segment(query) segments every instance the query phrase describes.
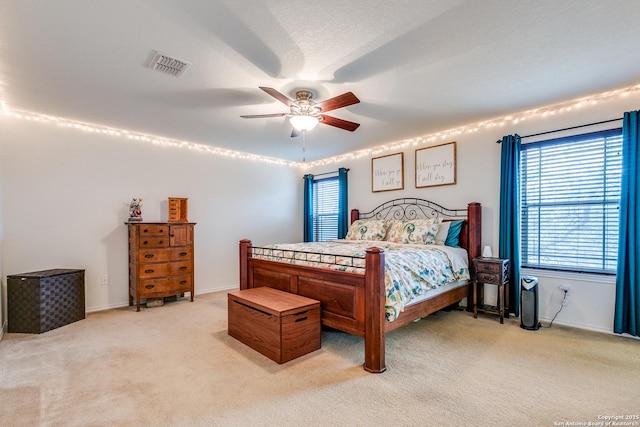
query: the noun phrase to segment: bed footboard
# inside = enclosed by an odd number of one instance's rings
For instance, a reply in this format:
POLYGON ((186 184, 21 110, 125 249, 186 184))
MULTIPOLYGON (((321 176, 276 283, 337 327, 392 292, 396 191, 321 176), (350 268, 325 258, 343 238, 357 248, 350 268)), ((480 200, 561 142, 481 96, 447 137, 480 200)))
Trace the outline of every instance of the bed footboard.
POLYGON ((364 274, 331 270, 320 268, 295 265, 255 258, 252 255, 252 242, 246 239, 240 242, 240 289, 244 289, 265 286, 300 295, 320 301, 322 313, 321 317, 323 325, 362 337, 365 341, 365 356, 364 369, 369 372, 378 373, 386 371, 384 337, 386 320, 384 313, 385 292, 384 279, 384 250, 377 248, 368 249, 365 256, 365 270, 364 274))

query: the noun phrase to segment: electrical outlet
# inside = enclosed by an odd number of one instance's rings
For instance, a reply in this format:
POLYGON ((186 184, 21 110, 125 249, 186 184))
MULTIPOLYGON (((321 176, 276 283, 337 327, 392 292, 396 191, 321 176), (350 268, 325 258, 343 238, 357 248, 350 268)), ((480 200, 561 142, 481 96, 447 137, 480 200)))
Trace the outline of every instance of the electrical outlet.
POLYGON ((108 285, 108 276, 109 275, 105 274, 103 276, 102 274, 101 281, 101 285, 108 285))
POLYGON ((567 284, 561 284, 559 287, 560 290, 564 292, 564 295, 562 303, 563 307, 568 305, 570 300, 570 296, 572 295, 572 289, 571 285, 567 284))

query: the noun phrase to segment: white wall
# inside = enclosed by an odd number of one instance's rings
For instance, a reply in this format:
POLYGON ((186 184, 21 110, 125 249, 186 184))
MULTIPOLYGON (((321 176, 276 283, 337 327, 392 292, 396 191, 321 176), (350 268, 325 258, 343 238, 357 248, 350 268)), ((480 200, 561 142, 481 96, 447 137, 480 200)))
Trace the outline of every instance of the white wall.
MULTIPOLYGON (((349 168, 349 206, 366 212, 388 200, 405 197, 415 197, 430 200, 449 208, 465 208, 468 202, 480 202, 482 206, 483 225, 482 230, 482 245, 492 245, 493 254, 498 255, 499 217, 500 156, 500 144, 495 143, 505 135, 516 133, 523 136, 622 117, 623 112, 640 109, 640 94, 636 93, 623 98, 618 97, 558 114, 543 116, 539 115, 514 125, 493 128, 442 140, 430 145, 453 141, 457 141, 457 185, 423 188, 415 188, 415 149, 427 146, 404 148, 404 161, 405 181, 404 190, 371 193, 371 160, 371 156, 342 161, 337 164, 314 167, 310 173, 319 173, 343 167, 349 168)), ((615 278, 606 276, 547 272, 527 270, 522 272, 539 278, 540 306, 539 313, 540 319, 548 324, 561 306, 563 293, 559 288, 560 284, 569 284, 573 287, 569 303, 558 315, 554 323, 607 332, 612 332, 615 289, 615 278)), ((486 300, 490 301, 496 297, 495 287, 487 286, 486 300)), ((622 121, 599 127, 604 128, 621 127, 622 121)), ((402 150, 384 152, 376 156, 396 153, 402 150)), ((563 134, 555 134, 549 137, 557 137, 563 134)), ((597 129, 587 128, 584 132, 597 129)))
MULTIPOLYGON (((302 237, 301 190, 301 172, 295 168, 254 161, 235 159, 197 152, 188 149, 155 145, 112 136, 94 134, 49 124, 41 124, 0 116, 0 180, 2 192, 2 254, 3 294, 6 295, 6 275, 53 268, 86 268, 86 307, 88 311, 128 305, 128 259, 126 218, 128 203, 133 197, 143 197, 143 220, 148 221, 167 221, 167 197, 189 197, 189 221, 197 223, 195 230, 195 293, 200 293, 238 287, 238 240, 249 237, 259 244, 276 240, 297 241, 302 237), (108 274, 109 285, 100 285, 100 277, 108 274)), ((6 304, 2 319, 6 319, 6 304)))
MULTIPOLYGON (((7 329, 7 325, 5 313, 6 313, 5 304, 5 297, 4 288, 2 285, 3 282, 0 282, 0 341, 1 341, 7 329)), ((2 211, 0 208, 0 278, 4 277, 3 274, 3 263, 1 262, 3 258, 2 254, 3 244, 3 220, 2 211)), ((0 178, 0 207, 2 204, 3 184, 0 178)), ((2 158, 2 145, 0 142, 0 159, 2 158)), ((2 163, 0 160, 0 176, 2 175, 2 163)))
MULTIPOLYGON (((86 303, 89 310, 127 305, 127 268, 126 205, 132 197, 144 197, 143 217, 149 221, 166 220, 166 197, 189 197, 189 220, 196 222, 196 293, 237 287, 237 241, 248 236, 257 244, 279 241, 300 241, 302 236, 301 172, 290 167, 214 156, 177 148, 161 147, 110 136, 102 136, 54 126, 10 119, 0 115, 0 232, 2 257, 3 297, 6 297, 6 275, 57 267, 86 268, 86 303), (102 274, 109 274, 109 286, 99 285, 102 274)), ((481 202, 483 206, 483 244, 490 244, 498 254, 500 146, 494 142, 507 134, 525 135, 620 117, 626 111, 638 109, 640 97, 637 93, 628 97, 613 99, 566 113, 534 118, 517 124, 460 136, 442 141, 457 140, 457 185, 416 189, 414 182, 414 147, 405 149, 405 190, 371 193, 371 156, 313 168, 312 173, 333 171, 342 166, 349 168, 349 207, 366 211, 389 199, 401 197, 418 197, 428 199, 447 207, 464 208, 469 201, 481 202)), ((540 319, 549 322, 558 309, 562 298, 559 284, 571 284, 573 289, 570 303, 557 316, 555 323, 608 332, 612 331, 614 291, 613 279, 600 276, 578 275, 525 271, 540 279, 540 319)), ((6 298, 0 318, 6 321, 6 298)))

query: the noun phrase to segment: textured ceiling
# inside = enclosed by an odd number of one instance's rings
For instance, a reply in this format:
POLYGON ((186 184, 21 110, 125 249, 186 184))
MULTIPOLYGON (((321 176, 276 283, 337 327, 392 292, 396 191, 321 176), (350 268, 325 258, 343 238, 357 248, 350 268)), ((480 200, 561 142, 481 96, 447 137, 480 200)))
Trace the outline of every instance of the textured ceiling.
POLYGON ((640 83, 640 54, 636 51, 640 32, 640 8, 636 0, 550 0, 528 1, 502 0, 327 0, 320 2, 281 0, 186 1, 164 0, 120 0, 98 1, 72 0, 1 0, 0 5, 0 99, 12 108, 291 161, 301 161, 301 138, 290 138, 291 127, 285 118, 243 119, 239 115, 287 112, 287 107, 260 90, 258 86, 272 87, 293 98, 296 89, 310 89, 320 101, 352 90, 362 102, 330 113, 334 116, 362 124, 354 133, 321 124, 306 135, 306 160, 317 160, 368 147, 419 136, 499 116, 640 83), (156 50, 193 64, 178 78, 154 71, 146 66, 156 50))

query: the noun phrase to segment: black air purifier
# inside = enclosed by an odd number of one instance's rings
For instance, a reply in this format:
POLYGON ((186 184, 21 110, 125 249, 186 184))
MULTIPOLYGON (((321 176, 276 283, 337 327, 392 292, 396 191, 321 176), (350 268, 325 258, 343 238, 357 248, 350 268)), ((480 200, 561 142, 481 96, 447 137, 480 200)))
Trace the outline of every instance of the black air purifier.
POLYGON ((521 279, 521 296, 520 300, 521 306, 521 328, 528 330, 538 330, 540 326, 538 319, 538 281, 536 277, 528 276, 523 276, 521 279))

